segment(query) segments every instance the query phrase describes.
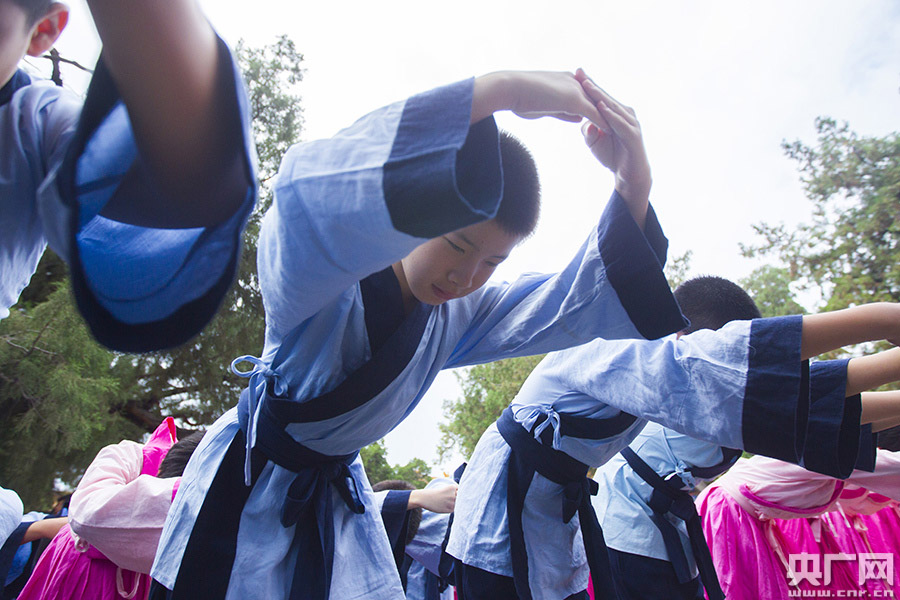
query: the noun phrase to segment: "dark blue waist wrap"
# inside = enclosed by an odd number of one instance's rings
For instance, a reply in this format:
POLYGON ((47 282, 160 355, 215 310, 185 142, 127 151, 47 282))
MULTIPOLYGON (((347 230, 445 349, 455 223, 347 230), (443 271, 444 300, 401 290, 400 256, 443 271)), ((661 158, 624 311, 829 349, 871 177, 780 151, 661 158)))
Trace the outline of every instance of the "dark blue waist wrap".
MULTIPOLYGON (((725 596, 720 586, 710 552, 702 530, 702 523, 690 494, 684 490, 682 480, 677 475, 665 480, 630 448, 626 448, 621 453, 635 473, 653 488, 648 505, 653 512, 651 519, 662 535, 669 560, 672 564, 679 582, 685 583, 693 579, 678 531, 664 515, 671 514, 686 523, 692 552, 696 561, 702 583, 710 600, 724 600, 725 596)), ((699 477, 710 478, 722 473, 736 460, 741 452, 723 448, 724 461, 712 467, 691 469, 692 474, 699 477)))
MULTIPOLYGON (((340 456, 325 455, 312 450, 293 439, 285 430, 285 423, 279 422, 268 405, 267 398, 262 401, 256 426, 257 435, 254 450, 261 453, 269 460, 296 475, 287 492, 281 511, 281 524, 285 527, 295 527, 293 544, 299 549, 290 594, 290 600, 325 599, 329 598, 334 549, 333 508, 330 487, 334 488, 352 513, 362 514, 365 510, 349 466, 358 457, 358 452, 340 456)), ((238 405, 238 414, 241 430, 246 434, 249 418, 248 390, 244 390, 238 405)))
MULTIPOLYGON (((507 504, 513 573, 517 596, 523 600, 532 600, 528 579, 528 565, 522 520, 525 499, 535 472, 564 488, 561 516, 566 524, 578 512, 585 549, 590 567, 594 596, 597 600, 618 598, 612 579, 607 549, 601 528, 589 498, 598 492, 598 484, 587 476, 589 467, 565 453, 539 441, 516 420, 508 407, 497 421, 499 432, 511 449, 508 470, 508 485, 507 504)), ((584 437, 597 439, 624 432, 636 419, 630 415, 615 417, 615 427, 602 426, 604 420, 565 416, 570 427, 584 433, 584 437), (598 438, 597 430, 606 429, 598 438)), ((552 438, 549 428, 544 431, 552 438)))

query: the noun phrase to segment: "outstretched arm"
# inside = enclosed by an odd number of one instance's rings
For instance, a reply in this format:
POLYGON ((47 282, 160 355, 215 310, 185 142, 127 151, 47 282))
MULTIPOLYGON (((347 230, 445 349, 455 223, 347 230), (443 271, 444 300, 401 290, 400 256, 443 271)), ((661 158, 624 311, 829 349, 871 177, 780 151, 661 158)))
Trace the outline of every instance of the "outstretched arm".
POLYGON ((900 304, 888 303, 873 303, 836 311, 804 316, 802 334, 801 355, 804 360, 844 346, 869 341, 900 338, 900 304))
POLYGON ((125 202, 110 201, 101 214, 110 218, 138 225, 165 227, 211 226, 228 219, 242 204, 246 191, 243 185, 223 187, 221 179, 231 174, 239 178, 243 148, 240 139, 240 123, 233 95, 227 89, 231 84, 231 74, 223 72, 216 35, 194 0, 149 0, 145 2, 121 2, 117 0, 88 0, 103 45, 103 57, 127 106, 141 154, 165 193, 163 198, 149 196, 146 202, 132 198, 125 202))
POLYGON ((408 509, 422 508, 437 513, 450 513, 454 511, 458 485, 454 483, 437 487, 413 490, 410 494, 408 502, 408 509))
POLYGON ((873 431, 878 432, 895 426, 900 425, 900 390, 879 392, 865 392, 861 394, 862 413, 860 420, 862 424, 871 423, 873 431))
POLYGON ((883 352, 851 359, 847 366, 847 397, 896 381, 900 381, 900 348, 894 348, 883 352))

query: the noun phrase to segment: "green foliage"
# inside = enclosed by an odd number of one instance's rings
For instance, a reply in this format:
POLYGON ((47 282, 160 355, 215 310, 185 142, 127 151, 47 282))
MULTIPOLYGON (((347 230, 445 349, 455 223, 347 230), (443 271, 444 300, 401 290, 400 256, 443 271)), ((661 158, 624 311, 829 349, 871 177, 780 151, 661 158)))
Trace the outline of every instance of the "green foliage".
POLYGON ((0 431, 0 480, 3 486, 15 489, 28 507, 47 507, 55 478, 71 481, 81 472, 100 448, 123 438, 139 436, 141 432, 109 411, 121 389, 114 357, 92 340, 70 300, 68 287, 61 286, 30 311, 13 310, 8 318, 0 322, 0 419, 5 425, 0 431))
POLYGON ((757 224, 753 228, 765 240, 757 246, 742 246, 746 256, 773 255, 787 266, 791 279, 818 290, 825 301, 825 310, 832 310, 874 301, 900 301, 900 134, 895 132, 882 137, 862 137, 851 131, 846 123, 839 124, 830 118, 816 119, 817 145, 812 148, 799 141, 782 143, 786 154, 797 162, 806 194, 813 204, 812 220, 792 230, 782 225, 757 224))
POLYGON ((530 373, 543 357, 543 355, 504 360, 472 367, 465 371, 465 375, 457 375, 464 396, 457 400, 446 400, 443 405, 446 422, 439 425, 442 435, 438 448, 440 459, 445 459, 455 447, 466 457, 470 457, 478 441, 487 427, 496 420, 513 399, 530 373))
POLYGON ((390 465, 387 460, 387 450, 383 439, 361 449, 360 454, 369 480, 371 484, 387 480, 401 480, 409 482, 419 488, 424 488, 430 480, 430 470, 425 460, 414 458, 404 465, 390 465))
POLYGON ((672 290, 676 289, 678 286, 690 278, 689 274, 691 267, 691 262, 693 251, 687 250, 681 255, 670 258, 665 265, 664 271, 669 285, 672 290))
POLYGON ((807 313, 804 307, 797 303, 790 288, 791 280, 787 269, 765 265, 754 270, 750 275, 739 282, 742 288, 749 293, 759 308, 763 317, 783 316, 807 313))

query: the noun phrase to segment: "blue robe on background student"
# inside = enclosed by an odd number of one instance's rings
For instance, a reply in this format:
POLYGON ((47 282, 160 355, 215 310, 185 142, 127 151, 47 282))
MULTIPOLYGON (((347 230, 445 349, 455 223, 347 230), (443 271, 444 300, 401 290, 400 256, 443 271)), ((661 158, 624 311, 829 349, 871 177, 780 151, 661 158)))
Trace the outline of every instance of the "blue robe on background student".
MULTIPOLYGON (((441 585, 440 566, 446 536, 451 519, 451 513, 437 513, 423 509, 420 522, 414 536, 407 544, 404 539, 402 548, 404 556, 400 565, 401 579, 405 585, 405 599, 410 600, 453 600, 453 588, 449 585, 441 585)), ((402 507, 405 514, 409 496, 409 491, 386 490, 375 493, 376 503, 382 515, 396 557, 397 542, 392 537, 399 521, 404 517, 398 514, 398 506, 389 506, 388 498, 403 498, 404 503, 402 507)), ((454 483, 452 479, 438 478, 432 480, 426 485, 426 489, 439 487, 454 483)))
POLYGON ((436 306, 420 304, 404 318, 399 287, 390 267, 427 239, 494 216, 503 189, 497 132, 493 117, 469 127, 473 82, 469 80, 430 91, 373 112, 333 138, 295 146, 284 157, 275 187, 275 202, 263 221, 258 261, 267 321, 266 345, 239 406, 219 419, 202 441, 187 468, 165 527, 152 575, 178 598, 190 596, 194 580, 210 598, 329 596, 333 598, 401 598, 400 582, 361 461, 353 456, 361 448, 382 438, 414 409, 440 370, 573 346, 596 337, 652 337, 683 328, 684 321, 661 272, 667 243, 651 210, 644 233, 635 224, 622 199, 614 194, 599 225, 560 274, 528 274, 510 283, 491 283, 467 296, 436 306), (266 444, 297 449, 302 442, 301 454, 333 457, 330 486, 318 467, 297 467, 299 474, 270 461, 278 449, 259 450, 266 444), (237 505, 226 507, 212 493, 254 481, 237 505), (225 532, 216 516, 223 510, 240 522, 225 532), (321 570, 305 559, 313 554, 326 555, 321 570), (204 557, 211 546, 226 549, 212 561, 204 557), (311 505, 301 502, 311 492, 311 505))
MULTIPOLYGON (((662 515, 677 530, 680 546, 677 557, 671 556, 661 531, 654 523, 650 500, 653 489, 632 467, 623 455, 617 455, 598 469, 593 477, 599 484, 599 493, 592 501, 605 534, 608 547, 614 551, 613 575, 626 589, 635 586, 631 592, 635 597, 654 598, 656 593, 646 586, 680 585, 683 592, 678 596, 669 588, 670 597, 703 598, 699 574, 686 523, 670 514, 662 515), (679 571, 671 566, 683 562, 688 573, 677 584, 674 577, 679 571)), ((845 399, 847 360, 818 361, 810 366, 811 405, 807 437, 799 463, 841 478, 851 475, 856 457, 872 459, 871 453, 864 450, 859 454, 853 451, 862 428, 864 439, 870 427, 857 428, 859 403, 857 398, 845 399), (851 447, 841 448, 842 440, 854 439, 851 447)), ((658 424, 650 423, 628 447, 661 478, 678 477, 685 492, 693 491, 700 482, 718 476, 731 465, 723 464, 725 450, 716 443, 693 438, 658 424), (709 473, 698 476, 705 469, 709 473)))
MULTIPOLYGON (((747 448, 795 462, 802 460, 810 422, 823 430, 823 438, 845 429, 859 437, 859 400, 827 419, 810 419, 808 369, 800 358, 801 320, 800 316, 732 322, 717 331, 701 330, 679 338, 674 334, 659 340, 596 341, 548 355, 531 374, 508 409, 512 418, 534 437, 588 466, 604 465, 635 439, 650 419, 700 439, 731 448, 747 448), (607 423, 619 420, 628 426, 600 439, 586 439, 566 433, 566 417, 591 418, 597 431, 607 423), (633 420, 621 420, 627 414, 638 416, 633 420)), ((510 447, 494 423, 481 437, 461 480, 447 552, 465 564, 505 577, 514 577, 507 503, 510 447)), ((566 598, 587 589, 589 569, 577 513, 566 523, 560 518, 563 487, 536 472, 527 491, 522 514, 522 528, 527 556, 527 579, 533 598, 545 600, 566 598)), ((836 457, 818 462, 824 470, 840 470, 836 457)), ((623 523, 620 535, 632 535, 623 523)), ((851 464, 857 459, 854 447, 851 464)))
MULTIPOLYGON (((124 104, 101 58, 84 102, 71 92, 45 81, 34 81, 22 69, 0 91, 0 274, 0 319, 5 318, 28 283, 47 244, 68 263, 77 303, 96 339, 115 350, 146 351, 176 346, 198 333, 215 312, 235 277, 243 228, 256 200, 256 158, 245 89, 237 66, 225 44, 219 40, 220 61, 234 98, 234 127, 241 127, 242 172, 238 178, 223 176, 219 179, 241 187, 244 202, 239 210, 215 227, 166 229, 132 226, 99 215, 106 203, 114 196, 143 197, 161 193, 141 161, 124 104)), ((235 194, 230 187, 221 192, 235 194)))

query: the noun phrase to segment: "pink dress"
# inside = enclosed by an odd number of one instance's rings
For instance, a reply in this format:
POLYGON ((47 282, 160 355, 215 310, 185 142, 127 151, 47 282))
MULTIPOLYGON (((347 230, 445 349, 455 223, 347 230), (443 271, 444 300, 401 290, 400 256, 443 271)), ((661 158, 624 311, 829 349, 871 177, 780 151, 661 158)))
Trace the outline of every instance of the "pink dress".
POLYGON ((856 471, 845 481, 810 472, 800 467, 761 456, 741 460, 726 474, 703 491, 698 498, 698 511, 702 516, 704 530, 721 584, 729 600, 788 599, 790 590, 828 595, 826 590, 857 590, 857 562, 833 561, 829 581, 825 583, 824 554, 856 551, 841 548, 839 540, 828 531, 823 536, 821 523, 817 517, 833 509, 848 483, 882 493, 893 498, 900 498, 900 455, 879 450, 875 473, 856 471), (811 571, 815 574, 814 562, 807 563, 807 569, 798 561, 798 554, 808 554, 808 561, 819 561, 819 578, 809 576, 811 571))
POLYGON ((130 599, 142 600, 148 597, 150 582, 149 574, 167 512, 177 488, 178 478, 158 479, 155 475, 164 456, 175 440, 174 423, 169 417, 156 431, 145 446, 127 440, 102 449, 85 473, 70 503, 69 524, 60 529, 43 554, 18 598, 22 600, 67 600, 78 598, 103 600, 130 599))

